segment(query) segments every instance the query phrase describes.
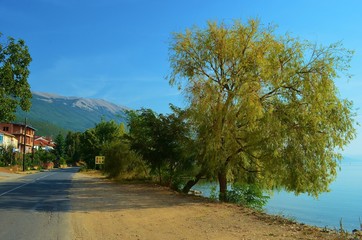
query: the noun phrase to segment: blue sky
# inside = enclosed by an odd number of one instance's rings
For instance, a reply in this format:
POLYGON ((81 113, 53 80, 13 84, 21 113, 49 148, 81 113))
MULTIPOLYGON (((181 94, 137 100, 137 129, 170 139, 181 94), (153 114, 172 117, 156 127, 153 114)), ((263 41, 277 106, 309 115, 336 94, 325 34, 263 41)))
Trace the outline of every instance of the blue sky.
MULTIPOLYGON (((135 109, 143 107, 150 108, 158 112, 169 112, 168 105, 172 103, 179 106, 184 106, 183 98, 176 88, 170 87, 165 77, 170 71, 168 60, 168 50, 171 33, 182 31, 194 25, 203 26, 208 20, 223 21, 230 24, 235 18, 245 21, 249 18, 259 18, 263 24, 277 24, 279 34, 289 33, 294 36, 309 40, 325 45, 339 41, 343 42, 345 47, 355 51, 350 72, 353 76, 352 80, 338 79, 336 83, 340 90, 341 98, 347 98, 353 101, 358 116, 357 120, 362 123, 361 111, 362 101, 361 89, 362 85, 362 1, 308 0, 303 1, 261 0, 225 0, 221 1, 207 0, 185 0, 181 1, 171 0, 0 0, 0 31, 3 35, 24 39, 29 47, 33 60, 30 67, 31 72, 29 82, 33 91, 47 92, 67 96, 74 96, 94 98, 100 98, 135 109)), ((346 155, 362 156, 362 136, 358 136, 356 140, 345 149, 346 155)), ((358 134, 362 135, 362 129, 358 126, 358 134)))

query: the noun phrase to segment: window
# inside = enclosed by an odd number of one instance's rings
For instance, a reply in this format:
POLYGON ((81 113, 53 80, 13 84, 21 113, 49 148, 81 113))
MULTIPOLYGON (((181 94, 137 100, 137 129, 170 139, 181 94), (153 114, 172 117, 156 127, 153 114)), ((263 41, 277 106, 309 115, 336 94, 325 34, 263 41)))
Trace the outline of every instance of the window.
POLYGON ((9 131, 9 127, 3 127, 3 131, 9 131))

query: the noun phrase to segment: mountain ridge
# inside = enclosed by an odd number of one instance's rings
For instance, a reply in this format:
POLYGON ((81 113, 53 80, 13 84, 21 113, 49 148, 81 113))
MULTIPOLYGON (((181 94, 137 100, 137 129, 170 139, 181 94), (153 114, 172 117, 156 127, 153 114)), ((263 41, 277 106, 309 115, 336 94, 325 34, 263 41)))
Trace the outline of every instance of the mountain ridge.
POLYGON ((29 112, 25 112, 19 109, 16 111, 17 121, 23 121, 26 117, 30 123, 34 122, 33 127, 37 129, 37 134, 42 135, 56 135, 55 130, 44 129, 45 125, 50 126, 54 126, 50 128, 60 128, 60 132, 74 131, 78 131, 82 132, 89 128, 93 127, 103 119, 104 121, 115 120, 117 123, 126 122, 126 112, 131 109, 118 105, 102 99, 97 99, 78 97, 68 97, 50 93, 40 92, 32 92, 32 106, 29 112))

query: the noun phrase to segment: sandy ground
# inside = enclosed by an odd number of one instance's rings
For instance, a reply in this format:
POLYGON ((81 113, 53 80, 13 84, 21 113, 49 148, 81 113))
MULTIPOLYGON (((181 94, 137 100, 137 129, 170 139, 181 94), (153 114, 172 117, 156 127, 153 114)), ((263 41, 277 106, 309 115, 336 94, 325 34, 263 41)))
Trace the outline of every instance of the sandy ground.
MULTIPOLYGON (((97 173, 77 173, 74 178, 73 185, 70 191, 71 204, 70 219, 72 226, 70 230, 73 240, 124 239, 168 239, 235 239, 239 240, 292 239, 362 239, 355 236, 342 236, 334 232, 294 223, 281 218, 257 212, 230 204, 216 203, 200 197, 186 196, 156 185, 144 184, 120 184, 105 179, 97 173)), ((0 181, 19 177, 24 174, 15 174, 5 168, 0 168, 0 181)))
POLYGON ((71 217, 73 235, 75 240, 106 239, 168 239, 247 239, 259 240, 270 239, 349 239, 338 235, 332 232, 326 232, 320 229, 298 224, 292 223, 277 217, 273 217, 244 208, 229 204, 215 203, 203 198, 183 195, 155 185, 137 184, 122 184, 81 173, 77 173, 74 179, 71 195, 72 208, 71 217))
POLYGON ((40 171, 29 171, 23 172, 17 167, 10 168, 6 167, 0 167, 0 181, 4 180, 8 180, 18 178, 23 176, 27 174, 30 174, 35 173, 40 171))

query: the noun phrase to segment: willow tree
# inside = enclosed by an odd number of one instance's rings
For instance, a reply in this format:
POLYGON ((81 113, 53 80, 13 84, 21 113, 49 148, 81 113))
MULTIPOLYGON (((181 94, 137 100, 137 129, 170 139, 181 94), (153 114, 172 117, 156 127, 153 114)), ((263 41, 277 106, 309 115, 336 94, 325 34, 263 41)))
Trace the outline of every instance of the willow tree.
POLYGON ((305 192, 315 196, 320 192, 328 190, 328 186, 335 177, 341 155, 339 151, 355 137, 354 116, 352 109, 352 102, 341 98, 334 82, 338 78, 344 77, 349 78, 348 70, 352 52, 347 50, 339 43, 328 46, 318 46, 307 41, 301 41, 288 35, 276 35, 273 27, 264 27, 256 20, 249 20, 246 24, 236 21, 230 26, 222 23, 209 22, 204 29, 196 27, 174 35, 170 45, 170 62, 172 71, 169 77, 170 84, 178 86, 186 96, 191 121, 196 125, 198 141, 203 145, 203 157, 201 163, 208 174, 218 179, 220 188, 220 200, 226 199, 228 181, 256 184, 265 189, 278 189, 283 188, 296 194, 305 192))
MULTIPOLYGON (((23 40, 16 41, 14 38, 9 37, 6 42, 0 42, 0 121, 11 121, 15 119, 15 111, 18 106, 25 111, 30 111, 32 93, 31 95, 30 87, 27 81, 30 72, 28 68, 31 61, 32 60, 28 51, 28 48, 23 40)), ((0 41, 2 36, 0 32, 0 41)))

